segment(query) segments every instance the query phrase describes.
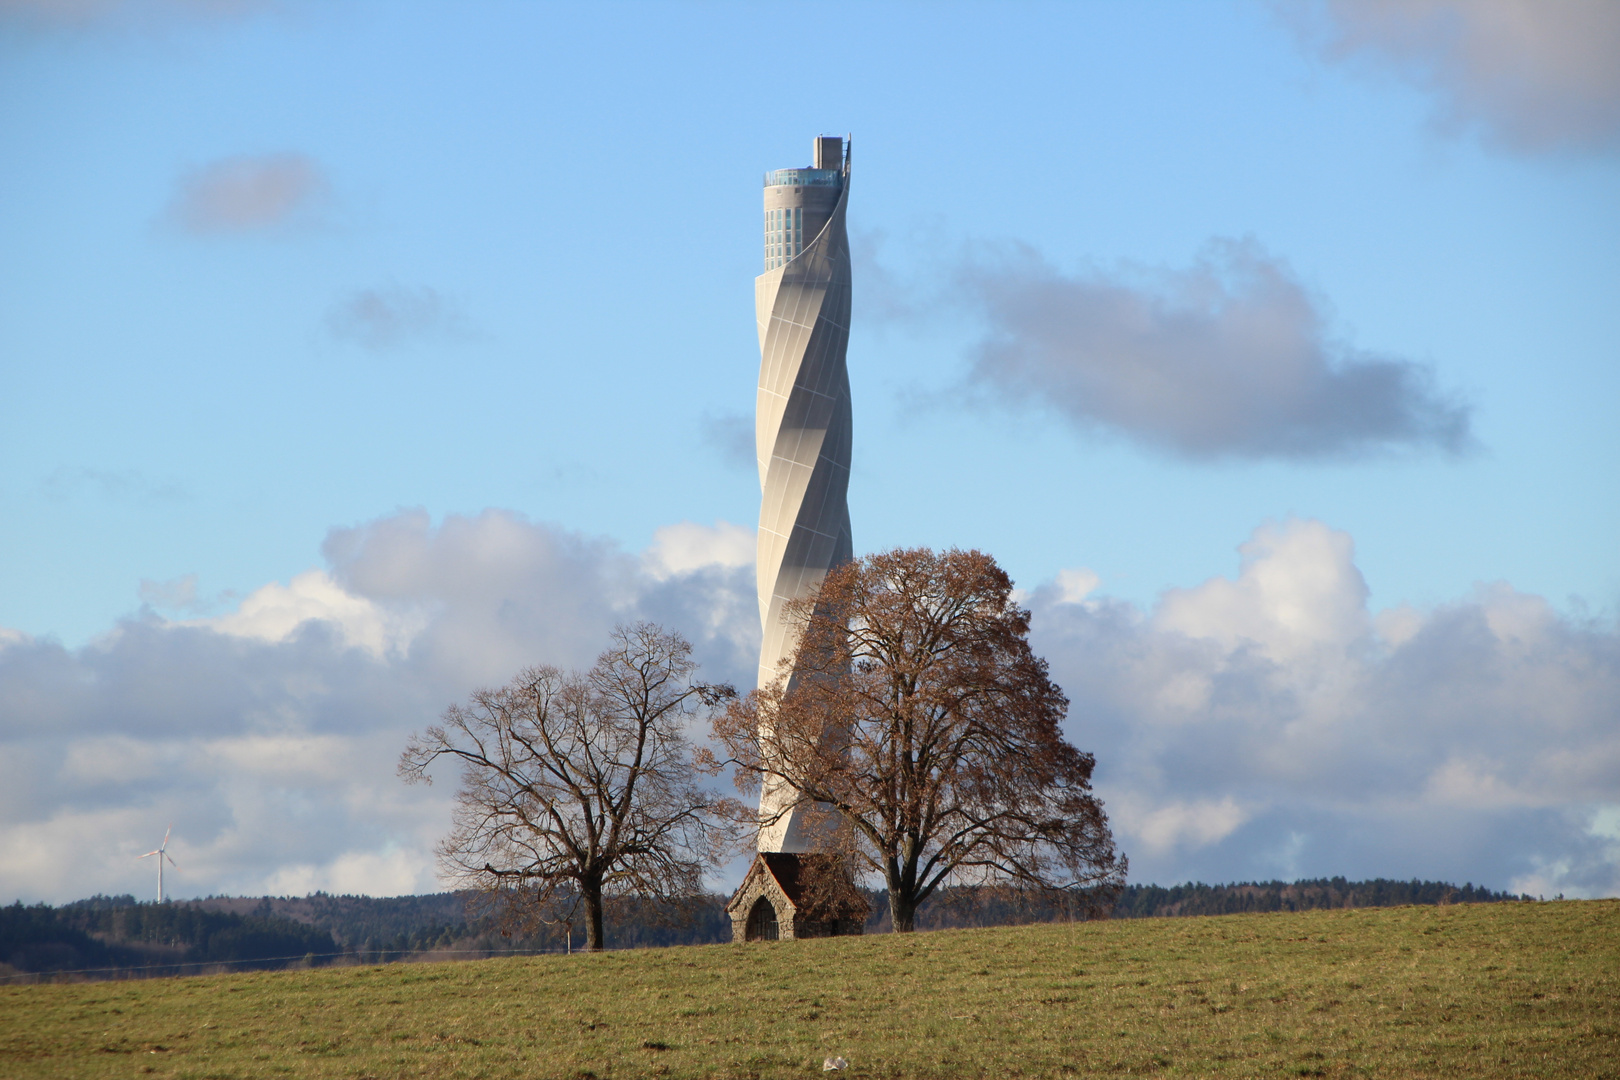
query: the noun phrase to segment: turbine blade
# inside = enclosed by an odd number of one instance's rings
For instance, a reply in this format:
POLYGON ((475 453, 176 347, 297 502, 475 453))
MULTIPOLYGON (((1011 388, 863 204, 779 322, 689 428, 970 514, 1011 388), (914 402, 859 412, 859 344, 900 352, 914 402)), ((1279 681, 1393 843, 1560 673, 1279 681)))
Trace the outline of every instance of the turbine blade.
POLYGON ((168 841, 172 832, 173 825, 171 823, 166 831, 162 844, 160 846, 160 850, 165 849, 168 841))
POLYGON ((137 859, 143 859, 151 856, 160 854, 160 851, 152 851, 137 857, 137 859))
POLYGON ((171 866, 178 870, 178 866, 173 859, 165 854, 165 858, 167 858, 171 866))

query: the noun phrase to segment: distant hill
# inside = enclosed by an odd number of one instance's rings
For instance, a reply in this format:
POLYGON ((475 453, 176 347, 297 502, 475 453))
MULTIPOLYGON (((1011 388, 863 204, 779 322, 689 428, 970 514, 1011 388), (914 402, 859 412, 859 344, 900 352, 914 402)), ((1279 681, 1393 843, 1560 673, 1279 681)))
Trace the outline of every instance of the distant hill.
POLYGON ((1468 883, 1460 887, 1444 882, 1378 879, 1356 882, 1339 877, 1328 879, 1309 879, 1287 883, 1279 881, 1217 885, 1190 883, 1167 888, 1154 885, 1128 886, 1112 911, 1115 918, 1212 915, 1259 912, 1523 901, 1536 899, 1529 896, 1494 891, 1468 883))
MULTIPOLYGON (((1525 901, 1535 898, 1464 885, 1419 880, 1399 881, 1383 879, 1355 882, 1340 877, 1289 882, 1276 881, 1209 885, 1195 882, 1177 886, 1127 885, 1111 910, 1111 919, 1165 917, 1307 910, 1525 901)), ((947 890, 920 910, 916 921, 919 929, 965 928, 1067 921, 1080 916, 1068 905, 1010 891, 957 889, 947 890)), ((885 892, 872 893, 874 912, 867 925, 867 933, 887 932, 890 928, 885 892)))
MULTIPOLYGON (((206 910, 293 920, 329 932, 342 949, 368 959, 387 960, 416 953, 435 952, 485 956, 521 952, 566 951, 565 927, 554 926, 530 935, 503 937, 494 920, 468 908, 472 893, 446 893, 384 898, 317 893, 301 898, 237 898, 213 897, 189 903, 206 910)), ((700 896, 675 913, 656 911, 654 905, 619 900, 610 910, 606 932, 608 946, 615 949, 729 941, 730 925, 723 911, 725 897, 700 896)), ((579 948, 584 938, 582 928, 573 931, 573 948, 579 948)))
POLYGON ((108 976, 136 970, 168 975, 217 967, 279 967, 311 957, 329 960, 339 952, 330 933, 289 919, 209 911, 193 905, 138 903, 130 896, 97 897, 56 908, 45 905, 0 907, 0 963, 12 973, 71 972, 108 976))
MULTIPOLYGON (((563 927, 553 926, 527 936, 504 937, 493 920, 468 909, 469 894, 447 893, 385 898, 317 893, 303 897, 218 897, 161 904, 138 902, 131 896, 96 897, 58 907, 14 905, 0 909, 0 980, 32 973, 77 973, 77 978, 192 973, 208 969, 475 958, 517 953, 562 952, 569 946, 563 927)), ((1114 919, 1532 900, 1467 884, 1377 879, 1355 883, 1341 877, 1309 881, 1127 886, 1111 912, 1114 919)), ((606 931, 608 947, 616 949, 729 941, 730 924, 723 910, 725 896, 694 897, 675 918, 651 905, 621 902, 610 911, 606 931)), ((1068 921, 1077 915, 1066 906, 999 890, 962 888, 947 890, 918 911, 917 927, 926 930, 1068 921)), ((886 933, 891 929, 885 892, 868 893, 873 909, 866 933, 886 933)))

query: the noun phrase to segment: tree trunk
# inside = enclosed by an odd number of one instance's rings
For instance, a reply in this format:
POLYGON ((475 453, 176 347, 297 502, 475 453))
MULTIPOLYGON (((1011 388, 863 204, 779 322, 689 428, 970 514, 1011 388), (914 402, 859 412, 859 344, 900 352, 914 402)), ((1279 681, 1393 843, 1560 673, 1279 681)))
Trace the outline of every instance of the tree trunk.
POLYGON ((911 933, 914 929, 916 906, 909 894, 891 887, 889 891, 889 904, 894 933, 911 933))
POLYGON ((586 884, 581 887, 582 898, 586 911, 586 951, 601 951, 605 950, 603 899, 600 884, 586 884))

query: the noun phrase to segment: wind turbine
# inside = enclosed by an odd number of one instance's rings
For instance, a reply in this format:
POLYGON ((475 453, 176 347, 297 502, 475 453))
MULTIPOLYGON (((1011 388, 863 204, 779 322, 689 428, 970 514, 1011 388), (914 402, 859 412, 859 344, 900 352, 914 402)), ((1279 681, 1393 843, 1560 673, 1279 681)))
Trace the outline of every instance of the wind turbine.
POLYGON ((164 898, 163 877, 163 863, 166 858, 171 865, 178 867, 166 853, 166 849, 172 829, 171 823, 159 848, 138 857, 138 860, 157 855, 159 872, 158 881, 158 903, 162 903, 164 898))

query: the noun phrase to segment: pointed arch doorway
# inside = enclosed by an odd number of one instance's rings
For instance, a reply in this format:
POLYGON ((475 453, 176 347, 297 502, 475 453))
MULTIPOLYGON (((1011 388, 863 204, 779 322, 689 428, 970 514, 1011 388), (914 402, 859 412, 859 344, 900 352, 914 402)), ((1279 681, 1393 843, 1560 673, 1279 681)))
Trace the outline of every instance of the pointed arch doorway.
POLYGON ((774 907, 766 897, 760 897, 751 908, 747 919, 745 941, 779 941, 780 932, 777 914, 774 907))

